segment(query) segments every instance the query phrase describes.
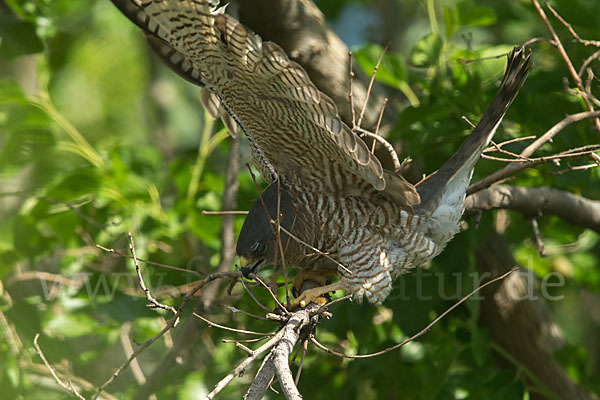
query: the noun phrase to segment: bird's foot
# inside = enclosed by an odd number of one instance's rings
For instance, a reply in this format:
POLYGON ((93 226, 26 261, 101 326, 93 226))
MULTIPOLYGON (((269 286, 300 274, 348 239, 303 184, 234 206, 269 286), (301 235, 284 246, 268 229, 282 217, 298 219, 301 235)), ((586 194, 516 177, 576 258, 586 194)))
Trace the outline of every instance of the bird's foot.
POLYGON ((329 299, 329 293, 334 292, 343 288, 339 281, 334 283, 323 286, 319 286, 309 289, 305 290, 292 302, 291 307, 292 310, 296 310, 305 307, 312 302, 318 305, 322 305, 326 304, 329 299))
POLYGON ((306 268, 300 270, 294 277, 292 284, 292 293, 296 298, 305 291, 313 288, 330 284, 332 277, 338 276, 337 270, 332 268, 306 268))

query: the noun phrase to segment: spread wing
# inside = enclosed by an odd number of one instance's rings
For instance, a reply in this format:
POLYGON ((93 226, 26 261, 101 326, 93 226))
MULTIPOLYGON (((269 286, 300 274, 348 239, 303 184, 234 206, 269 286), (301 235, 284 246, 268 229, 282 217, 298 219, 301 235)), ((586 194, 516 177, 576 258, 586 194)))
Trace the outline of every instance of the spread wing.
POLYGON ((209 90, 220 99, 224 107, 236 119, 255 146, 255 158, 265 158, 283 178, 294 176, 319 178, 325 189, 334 178, 326 178, 341 167, 342 172, 354 174, 368 182, 379 191, 389 190, 388 195, 408 205, 418 202, 418 196, 413 186, 397 176, 384 172, 379 161, 369 150, 363 141, 342 122, 333 101, 315 87, 302 67, 289 59, 283 50, 276 44, 262 41, 260 37, 249 30, 236 20, 224 13, 224 8, 218 8, 215 0, 111 0, 119 9, 150 36, 153 48, 161 50, 164 60, 181 75, 209 90))

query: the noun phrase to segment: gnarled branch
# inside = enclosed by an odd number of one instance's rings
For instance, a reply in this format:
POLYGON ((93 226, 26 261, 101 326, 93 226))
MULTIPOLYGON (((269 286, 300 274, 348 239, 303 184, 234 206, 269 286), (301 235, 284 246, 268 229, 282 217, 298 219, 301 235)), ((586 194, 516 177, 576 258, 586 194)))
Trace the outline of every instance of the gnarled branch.
POLYGON ((465 201, 465 205, 467 214, 473 214, 481 211, 493 209, 510 209, 532 217, 544 214, 556 215, 571 224, 594 230, 600 234, 600 201, 593 201, 566 191, 549 187, 521 187, 506 185, 496 185, 468 196, 465 201))

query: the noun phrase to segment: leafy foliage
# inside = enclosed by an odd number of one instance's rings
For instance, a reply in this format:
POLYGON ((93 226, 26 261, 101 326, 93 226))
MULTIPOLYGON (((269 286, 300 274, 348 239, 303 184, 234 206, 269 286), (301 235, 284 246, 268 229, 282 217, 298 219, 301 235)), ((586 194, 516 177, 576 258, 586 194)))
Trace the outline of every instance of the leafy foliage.
MULTIPOLYGON (((202 215, 200 210, 220 210, 228 145, 223 127, 206 118, 199 106, 197 89, 169 72, 152 56, 138 31, 107 1, 78 2, 59 0, 49 2, 10 0, 0 15, 0 281, 0 384, 3 398, 47 399, 64 397, 31 347, 37 332, 45 355, 56 368, 98 386, 123 362, 122 337, 141 343, 160 330, 168 314, 146 308, 131 261, 96 249, 97 244, 127 252, 126 231, 133 231, 138 257, 203 273, 213 271, 220 259, 219 216, 202 215)), ((411 178, 437 169, 459 145, 470 129, 459 116, 476 122, 495 92, 505 59, 491 58, 532 37, 547 35, 545 28, 528 2, 450 1, 405 2, 407 12, 390 36, 404 35, 398 43, 411 43, 411 47, 393 46, 382 62, 376 79, 394 89, 393 105, 399 108, 397 124, 387 137, 415 160, 411 178)), ((395 352, 365 360, 341 360, 310 348, 298 388, 306 398, 527 399, 533 384, 509 367, 514 363, 491 339, 488 330, 479 326, 479 301, 470 300, 416 341, 395 352)), ((493 223, 496 213, 485 213, 478 227, 462 232, 430 266, 400 278, 391 297, 381 308, 365 304, 340 304, 331 309, 335 317, 322 323, 316 333, 321 342, 348 354, 360 354, 388 347, 415 333, 478 284, 472 253, 493 223)), ((597 316, 600 286, 599 236, 546 215, 539 218, 549 255, 540 259, 527 222, 514 213, 505 233, 517 258, 540 279, 552 271, 561 273, 566 283, 550 292, 563 300, 549 302, 569 344, 556 355, 573 381, 600 394, 597 316)), ((505 139, 541 134, 566 114, 584 110, 579 99, 563 91, 564 65, 553 47, 541 41, 534 49, 536 67, 510 110, 498 136, 505 139)), ((245 356, 233 344, 220 341, 233 333, 206 327, 184 365, 172 368, 157 395, 160 399, 200 399, 245 356)), ((546 164, 519 174, 513 184, 527 186, 550 185, 594 199, 600 199, 600 169, 556 174, 562 167, 546 164)), ((162 302, 177 306, 183 295, 177 288, 198 279, 198 275, 145 266, 145 282, 162 302)), ((555 6, 583 37, 592 38, 600 24, 595 1, 560 1, 555 6)), ((588 121, 567 127, 542 153, 547 154, 599 141, 588 121)), ((208 317, 216 323, 260 332, 275 327, 215 305, 208 317)), ((258 315, 264 313, 237 284, 229 296, 223 289, 218 301, 258 315)), ((138 358, 147 377, 172 345, 168 338, 158 341, 138 358)), ((118 398, 133 399, 138 385, 128 370, 106 390, 118 398)), ((354 51, 358 65, 370 73, 383 48, 368 42, 354 51)), ((247 209, 257 194, 247 171, 240 174, 239 209, 247 209)), ((326 15, 333 19, 347 6, 375 7, 368 2, 322 2, 326 15)), ((567 30, 558 29, 578 66, 592 51, 570 41, 567 30)), ((222 398, 240 398, 253 374, 249 371, 221 394, 222 398)), ((500 168, 497 162, 480 161, 474 181, 500 168)), ((87 398, 94 389, 73 379, 87 398)), ((262 303, 271 304, 268 294, 255 290, 262 303)), ((517 143, 506 148, 517 153, 525 144, 517 143)), ((248 160, 247 144, 243 145, 244 160, 248 160)), ((244 219, 236 217, 237 231, 244 219)))

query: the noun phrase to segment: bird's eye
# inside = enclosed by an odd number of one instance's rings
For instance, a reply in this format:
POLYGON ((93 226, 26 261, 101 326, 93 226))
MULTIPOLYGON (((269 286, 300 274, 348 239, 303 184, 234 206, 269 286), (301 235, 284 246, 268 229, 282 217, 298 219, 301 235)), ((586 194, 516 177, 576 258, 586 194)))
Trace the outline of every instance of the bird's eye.
POLYGON ((252 250, 254 253, 259 255, 264 253, 266 249, 266 246, 264 242, 257 242, 253 244, 252 249, 252 250))

